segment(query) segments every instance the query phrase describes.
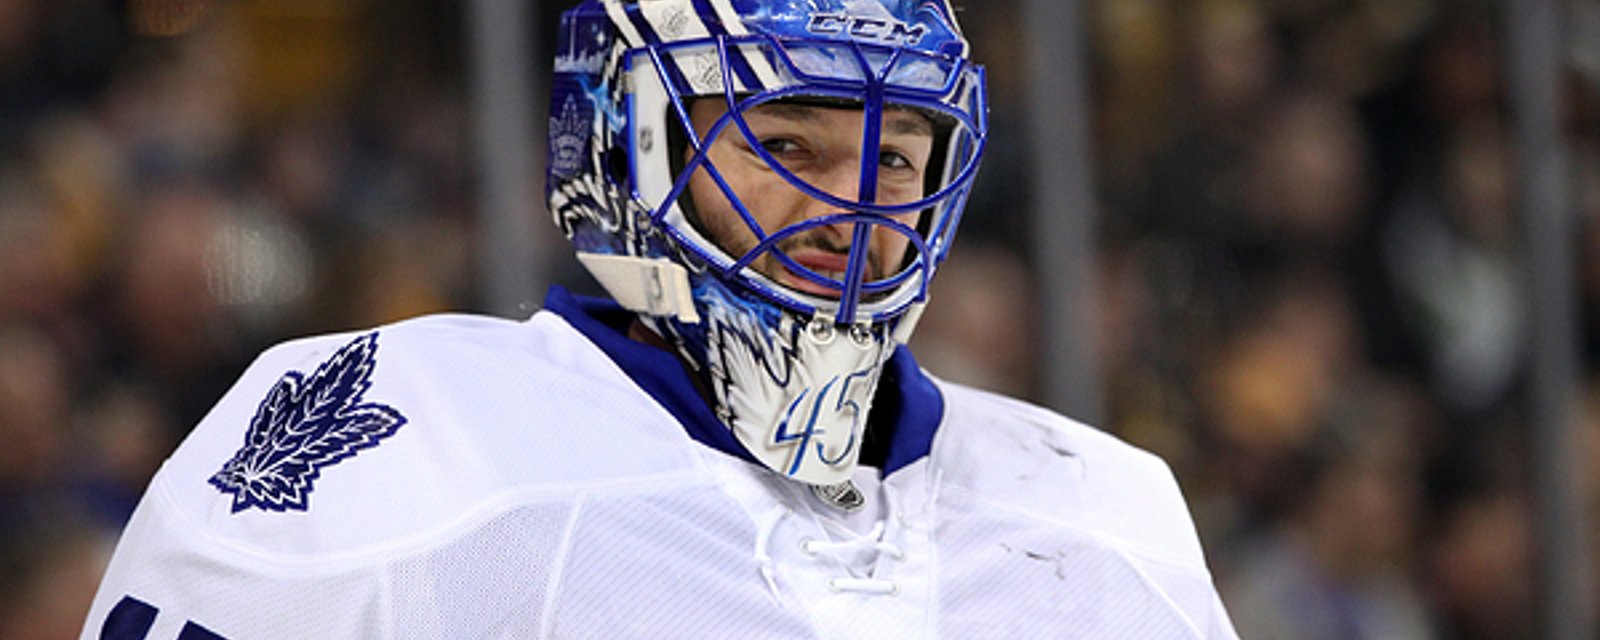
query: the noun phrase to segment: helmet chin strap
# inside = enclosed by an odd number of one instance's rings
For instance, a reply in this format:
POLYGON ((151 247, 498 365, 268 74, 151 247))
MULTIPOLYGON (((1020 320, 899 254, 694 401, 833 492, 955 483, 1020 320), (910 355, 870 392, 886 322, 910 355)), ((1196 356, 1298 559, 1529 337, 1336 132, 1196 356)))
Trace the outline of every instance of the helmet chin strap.
POLYGON ((687 270, 672 260, 621 255, 578 252, 577 258, 624 309, 647 315, 672 317, 687 323, 699 323, 700 317, 694 303, 687 270))
POLYGON ((927 305, 926 295, 923 301, 911 304, 906 311, 895 324, 892 336, 897 344, 908 344, 912 333, 917 325, 927 305))

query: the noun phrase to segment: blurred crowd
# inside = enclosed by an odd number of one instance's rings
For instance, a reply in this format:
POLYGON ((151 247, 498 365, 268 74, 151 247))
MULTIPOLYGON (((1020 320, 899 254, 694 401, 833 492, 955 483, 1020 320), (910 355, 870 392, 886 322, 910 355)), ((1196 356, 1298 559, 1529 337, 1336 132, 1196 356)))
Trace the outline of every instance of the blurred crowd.
MULTIPOLYGON (((1504 19, 1496 2, 1464 0, 1102 0, 1088 3, 1097 214, 1096 344, 1106 386, 1106 429, 1166 457, 1190 498, 1227 604, 1245 638, 1521 638, 1533 633, 1528 406, 1528 269, 1507 100, 1504 19)), ((153 471, 262 347, 300 335, 361 327, 431 311, 485 309, 476 277, 475 182, 462 8, 457 2, 0 0, 0 639, 74 637, 112 543, 153 471)), ((1029 211, 1053 207, 1028 198, 1025 64, 1011 43, 1020 3, 967 3, 962 17, 994 84, 994 138, 962 234, 913 345, 925 365, 941 376, 1027 397, 1038 397, 1034 336, 1053 327, 1033 314, 1033 293, 1050 280, 1028 266, 1029 211)), ((1600 5, 1570 2, 1568 120, 1581 265, 1585 459, 1600 457, 1600 5)), ((560 283, 593 290, 564 255, 547 258, 560 283)), ((548 51, 560 2, 540 2, 541 44, 548 51)), ((1600 470, 1588 465, 1589 495, 1600 496, 1600 470)))
MULTIPOLYGON (((1171 463, 1190 498, 1225 600, 1245 638, 1527 638, 1536 635, 1530 443, 1531 277, 1509 110, 1504 7, 1495 2, 1408 0, 1104 0, 1090 4, 1099 276, 1094 311, 1110 431, 1160 453, 1171 463)), ((919 338, 1006 335, 1011 339, 927 364, 1028 395, 1029 337, 1007 332, 1011 317, 1025 316, 1030 294, 1051 282, 1013 251, 971 249, 975 237, 993 247, 1025 247, 1030 222, 1007 214, 1057 205, 1029 201, 1023 154, 1004 151, 1026 144, 1023 63, 1005 43, 1003 22, 973 35, 996 80, 995 135, 1002 139, 969 219, 990 225, 965 237, 953 260, 981 263, 943 270, 932 310, 965 314, 919 338), (979 284, 1001 273, 1008 286, 984 290, 979 284), (992 314, 1007 303, 1023 313, 992 314)), ((1567 85, 1561 126, 1571 155, 1581 302, 1583 461, 1588 496, 1600 498, 1600 421, 1600 118, 1600 4, 1565 4, 1567 85)))
POLYGON ((365 326, 431 311, 472 306, 470 227, 472 202, 459 10, 445 3, 307 2, 111 2, 100 0, 0 0, 0 639, 75 638, 111 544, 157 466, 263 347, 294 336, 365 326))

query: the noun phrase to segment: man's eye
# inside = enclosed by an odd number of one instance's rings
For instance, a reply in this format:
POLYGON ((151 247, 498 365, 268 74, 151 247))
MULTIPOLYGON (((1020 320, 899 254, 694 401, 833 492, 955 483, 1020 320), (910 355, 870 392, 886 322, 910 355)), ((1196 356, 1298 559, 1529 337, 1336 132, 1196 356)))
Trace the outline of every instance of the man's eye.
POLYGON ((781 155, 796 152, 800 150, 800 146, 795 140, 784 138, 773 138, 760 141, 762 146, 768 153, 775 155, 781 155))
POLYGON ((880 152, 880 166, 892 169, 911 169, 913 166, 909 158, 902 154, 890 151, 880 152))

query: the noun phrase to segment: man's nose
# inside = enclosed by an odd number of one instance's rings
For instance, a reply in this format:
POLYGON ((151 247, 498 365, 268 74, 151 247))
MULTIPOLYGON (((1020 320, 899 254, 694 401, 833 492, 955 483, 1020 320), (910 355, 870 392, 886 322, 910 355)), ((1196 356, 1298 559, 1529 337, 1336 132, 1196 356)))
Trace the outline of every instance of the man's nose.
MULTIPOLYGON (((868 190, 863 188, 860 160, 832 162, 827 167, 806 177, 811 186, 822 192, 847 203, 856 203, 861 201, 868 190)), ((807 218, 834 213, 850 213, 849 209, 828 203, 806 194, 807 218)))
MULTIPOLYGON (((822 192, 847 203, 861 202, 862 191, 860 161, 832 163, 826 170, 813 173, 808 179, 811 186, 822 192)), ((837 206, 807 194, 802 194, 803 200, 801 218, 807 220, 815 219, 823 216, 854 213, 850 209, 837 206)), ((823 227, 836 245, 842 248, 850 245, 854 230, 854 223, 840 222, 823 227)))

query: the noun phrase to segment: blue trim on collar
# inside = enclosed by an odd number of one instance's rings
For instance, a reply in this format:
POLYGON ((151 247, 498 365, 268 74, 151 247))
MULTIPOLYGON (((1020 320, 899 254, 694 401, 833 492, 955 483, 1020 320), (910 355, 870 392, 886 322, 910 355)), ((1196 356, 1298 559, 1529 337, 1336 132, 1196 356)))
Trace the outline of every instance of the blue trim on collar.
MULTIPOLYGON (((640 387, 676 418, 690 437, 700 443, 753 464, 760 465, 712 411, 691 380, 692 374, 673 353, 628 338, 627 332, 636 315, 609 299, 574 295, 561 286, 551 286, 543 307, 563 318, 598 347, 640 387)), ((888 361, 868 420, 875 429, 886 429, 889 440, 883 463, 885 477, 929 454, 935 433, 944 415, 944 400, 936 385, 922 373, 907 347, 900 345, 888 361)))
POLYGON ((563 318, 604 352, 637 384, 673 416, 693 439, 712 448, 754 464, 761 464, 737 440, 733 433, 718 419, 692 382, 692 374, 673 353, 629 338, 626 331, 637 316, 609 299, 574 295, 560 286, 551 286, 543 306, 563 318))
POLYGON ((869 420, 874 428, 889 427, 889 442, 883 465, 885 477, 930 454, 933 439, 945 413, 944 399, 937 386, 922 371, 906 345, 899 345, 887 363, 871 410, 872 414, 890 416, 892 421, 869 420))

